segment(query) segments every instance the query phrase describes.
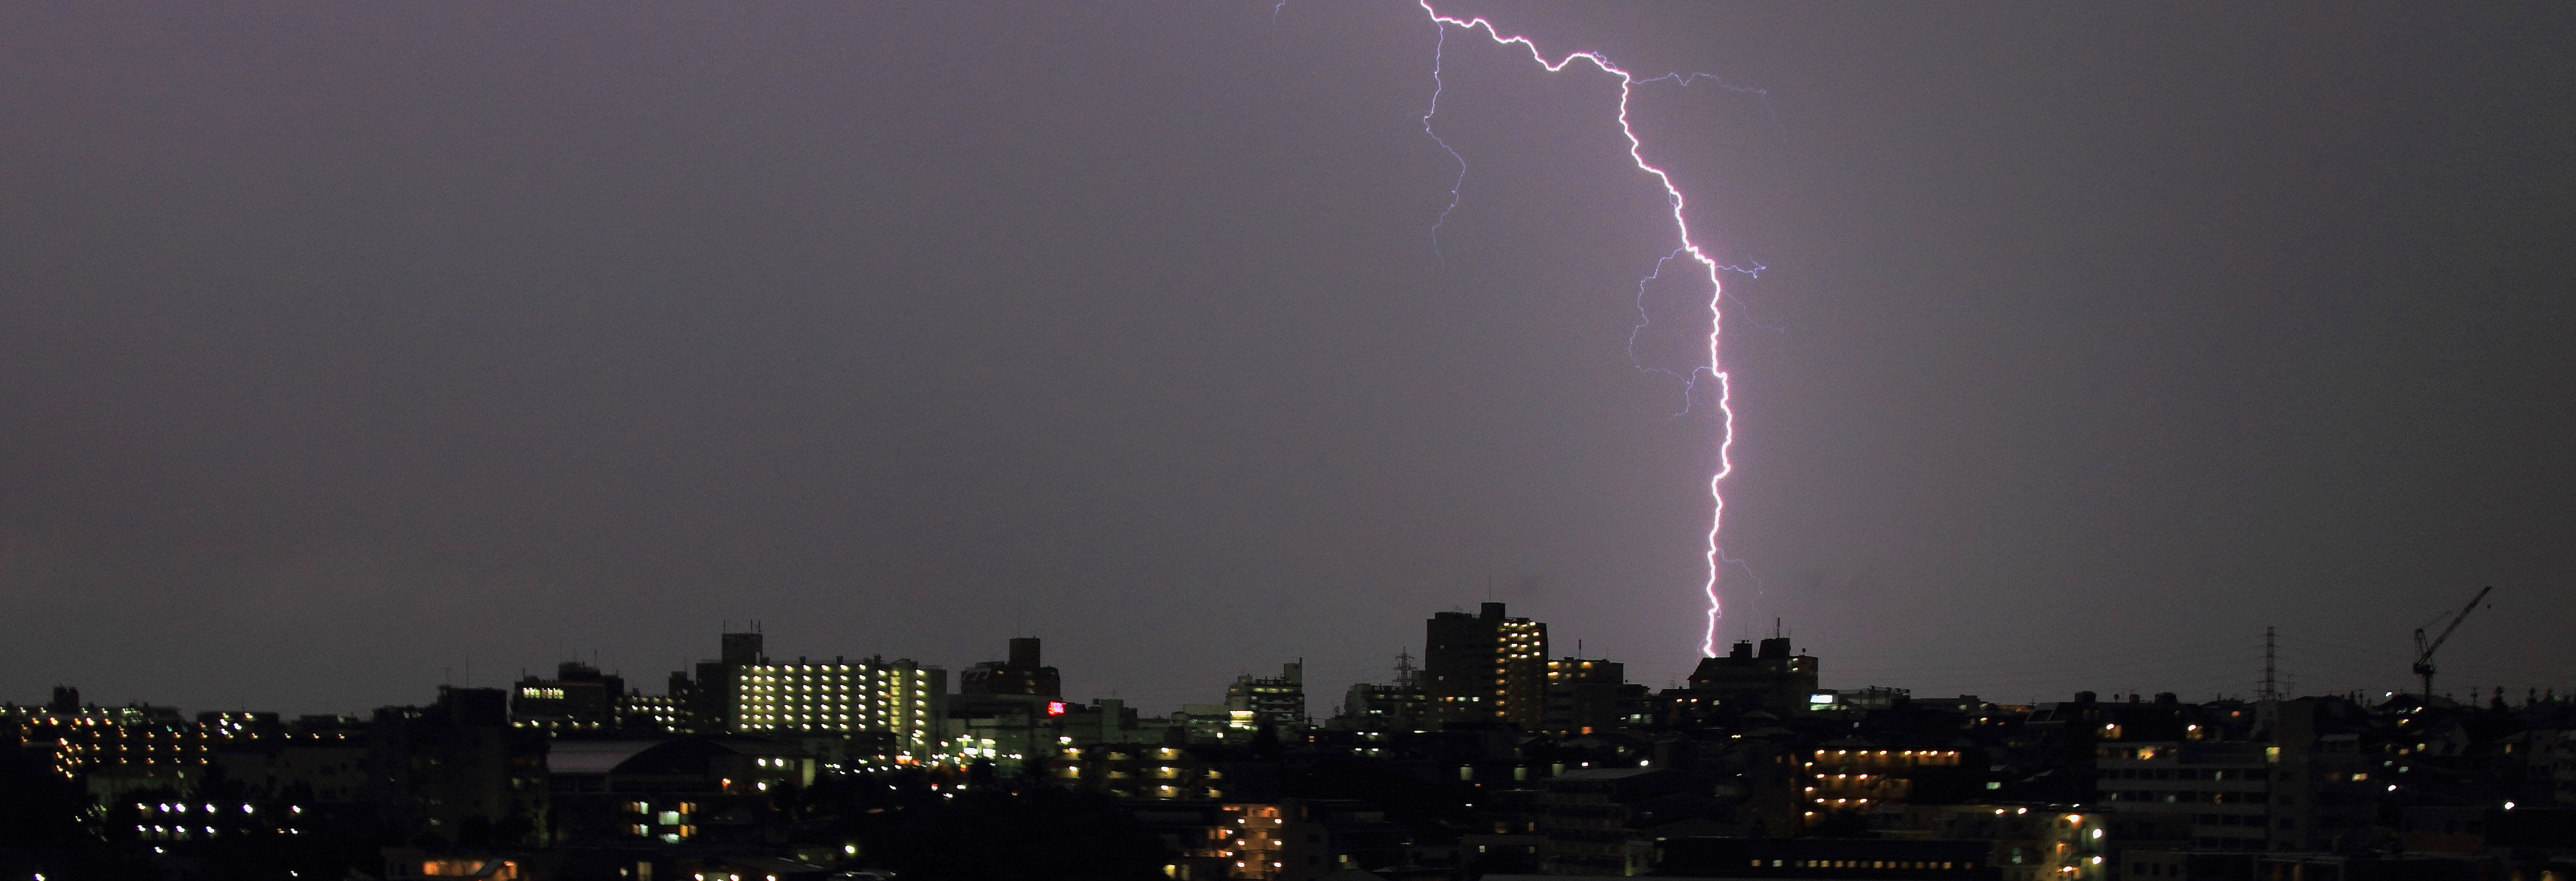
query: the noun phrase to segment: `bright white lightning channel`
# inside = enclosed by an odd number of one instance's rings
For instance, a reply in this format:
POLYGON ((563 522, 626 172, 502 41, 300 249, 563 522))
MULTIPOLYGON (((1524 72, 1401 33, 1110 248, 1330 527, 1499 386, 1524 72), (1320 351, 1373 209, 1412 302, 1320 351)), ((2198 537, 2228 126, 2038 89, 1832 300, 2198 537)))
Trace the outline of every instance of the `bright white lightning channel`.
POLYGON ((1448 27, 1457 26, 1463 31, 1484 30, 1496 44, 1526 47, 1534 61, 1549 72, 1561 72, 1578 59, 1619 80, 1621 86, 1617 122, 1630 147, 1629 155, 1637 167, 1657 178, 1667 195, 1678 239, 1677 251, 1657 262, 1656 273, 1674 256, 1686 254, 1706 271, 1711 290, 1707 365, 1693 368, 1684 377, 1686 401, 1701 372, 1714 379, 1721 426, 1716 445, 1716 466, 1708 482, 1712 506, 1705 555, 1708 575, 1703 590, 1707 601, 1706 624, 1700 650, 1702 656, 1714 656, 1723 605, 1719 595, 1722 551, 1719 541, 1724 511, 1722 484, 1731 471, 1732 412, 1729 400, 1729 376, 1721 366, 1719 344, 1722 324, 1720 264, 1694 243, 1684 210, 1686 200, 1667 172, 1647 162, 1642 155, 1642 144, 1628 121, 1629 99, 1638 83, 1668 80, 1683 84, 1700 75, 1669 75, 1642 79, 1608 61, 1599 52, 1576 52, 1550 63, 1531 39, 1521 35, 1504 36, 1484 17, 1461 19, 1441 14, 1426 0, 1416 0, 1440 32, 1433 69, 1435 87, 1430 107, 1423 117, 1425 131, 1460 163, 1459 186, 1453 186, 1451 205, 1440 215, 1442 224, 1456 207, 1465 172, 1465 160, 1431 129, 1440 90, 1439 66, 1448 27))

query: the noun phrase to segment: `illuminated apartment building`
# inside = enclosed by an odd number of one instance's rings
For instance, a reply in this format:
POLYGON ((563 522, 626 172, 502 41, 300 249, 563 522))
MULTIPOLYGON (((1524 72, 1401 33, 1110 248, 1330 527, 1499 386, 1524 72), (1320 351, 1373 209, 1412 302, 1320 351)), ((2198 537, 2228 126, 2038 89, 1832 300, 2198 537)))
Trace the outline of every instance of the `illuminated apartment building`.
POLYGON ((1211 831, 1219 859, 1233 861, 1227 878, 1239 881, 1306 881, 1342 867, 1324 860, 1328 847, 1322 844, 1326 830, 1319 824, 1302 821, 1292 803, 1222 804, 1219 824, 1211 831))
POLYGON ((1837 813, 1863 814, 1912 801, 1923 778, 1932 778, 1946 801, 1964 794, 1957 785, 1946 785, 1963 769, 1963 756, 1958 749, 1914 749, 1854 748, 1858 744, 1840 743, 1816 750, 1801 764, 1808 781, 1803 788, 1806 822, 1816 824, 1837 813))
POLYGON ((621 729, 649 732, 690 733, 695 729, 682 697, 629 694, 622 698, 619 708, 619 720, 621 729))
POLYGON ((945 708, 946 670, 905 659, 888 660, 879 656, 856 660, 838 657, 825 661, 802 659, 782 664, 765 659, 737 667, 734 689, 738 715, 734 731, 769 733, 821 732, 846 733, 877 731, 893 733, 900 749, 937 741, 945 708))
POLYGON ((1063 745, 1044 757, 1044 777, 1059 786, 1087 789, 1120 799, 1145 799, 1160 800, 1224 798, 1229 784, 1218 765, 1201 752, 1166 745, 1114 744, 1063 745))
POLYGON ((1268 724, 1281 731, 1301 729, 1307 726, 1307 710, 1303 682, 1301 661, 1282 664, 1282 675, 1276 678, 1257 678, 1245 673, 1228 687, 1227 704, 1228 710, 1250 710, 1258 724, 1268 724))
POLYGON ((1548 644, 1545 624, 1525 618, 1506 618, 1504 603, 1482 603, 1479 613, 1441 612, 1426 621, 1426 663, 1422 678, 1433 722, 1509 722, 1534 732, 1543 728, 1548 644))
POLYGON ((184 720, 175 708, 138 705, 107 707, 80 703, 77 689, 56 687, 53 701, 43 706, 0 705, 0 747, 15 746, 31 756, 44 756, 51 770, 66 778, 85 777, 94 796, 113 798, 127 792, 165 788, 189 789, 201 779, 212 750, 229 745, 277 741, 282 736, 276 713, 201 713, 194 723, 184 720))

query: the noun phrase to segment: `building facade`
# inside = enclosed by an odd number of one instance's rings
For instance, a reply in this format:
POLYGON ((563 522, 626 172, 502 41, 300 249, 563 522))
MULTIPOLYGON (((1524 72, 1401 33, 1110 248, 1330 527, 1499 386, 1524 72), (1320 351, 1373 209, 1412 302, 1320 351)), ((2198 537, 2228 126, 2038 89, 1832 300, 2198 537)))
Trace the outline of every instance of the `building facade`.
POLYGON ((510 711, 513 725, 562 732, 593 732, 616 729, 625 695, 623 677, 605 674, 595 667, 570 660, 559 664, 556 678, 546 679, 530 676, 522 678, 511 691, 510 711))
POLYGON ((1820 671, 1817 658, 1792 652, 1791 640, 1782 636, 1760 640, 1759 648, 1749 641, 1736 642, 1727 656, 1704 658, 1687 680, 1692 692, 1730 705, 1782 713, 1810 709, 1817 694, 1820 671))
POLYGON ((1630 726, 1642 726, 1649 718, 1650 691, 1644 686, 1625 683, 1624 665, 1609 660, 1568 657, 1547 661, 1541 730, 1556 735, 1585 735, 1630 726))
POLYGON ((1257 678, 1248 674, 1241 675, 1228 688, 1227 705, 1230 710, 1249 710, 1257 724, 1267 724, 1282 732, 1308 727, 1308 720, 1301 661, 1283 664, 1281 676, 1274 678, 1257 678))
POLYGON ((867 732, 891 732, 899 752, 927 749, 940 736, 946 696, 946 670, 905 659, 890 660, 878 656, 862 659, 838 657, 827 660, 798 659, 783 663, 767 661, 741 666, 736 672, 737 732, 779 735, 798 733, 857 734, 867 732))
POLYGON ((1486 602, 1476 614, 1442 611, 1426 621, 1424 685, 1432 719, 1437 723, 1510 723, 1535 732, 1543 727, 1548 645, 1545 624, 1528 619, 1507 617, 1504 603, 1486 602))

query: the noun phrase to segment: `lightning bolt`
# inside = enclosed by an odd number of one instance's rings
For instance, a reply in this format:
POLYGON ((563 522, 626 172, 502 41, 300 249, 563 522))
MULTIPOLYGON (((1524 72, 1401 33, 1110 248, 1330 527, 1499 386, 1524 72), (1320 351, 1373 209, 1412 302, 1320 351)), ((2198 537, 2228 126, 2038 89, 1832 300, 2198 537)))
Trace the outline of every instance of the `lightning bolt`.
POLYGON ((1720 542, 1724 511, 1723 482, 1731 472, 1732 412, 1729 397, 1729 377, 1720 360, 1720 334, 1723 323, 1721 269, 1738 269, 1720 264, 1694 242, 1685 213, 1686 200, 1669 173, 1642 158, 1642 144, 1629 121, 1629 101, 1638 84, 1665 80, 1684 86, 1704 77, 1728 89, 1759 92, 1730 86, 1707 74, 1669 74, 1644 79, 1618 66, 1597 51, 1574 52, 1552 63, 1528 36, 1504 35, 1484 17, 1462 19, 1441 14, 1428 0, 1416 0, 1439 32, 1433 67, 1434 91, 1423 121, 1425 132, 1458 162, 1459 171, 1450 203, 1432 229, 1436 253, 1438 228, 1457 207, 1466 171, 1465 158, 1438 136, 1432 125, 1441 89, 1440 67, 1448 29, 1453 26, 1466 33, 1481 29, 1499 46, 1523 46, 1538 65, 1552 73, 1561 72, 1580 60, 1619 80, 1621 87, 1616 121, 1630 146, 1628 154, 1636 166, 1657 179, 1665 191, 1679 242, 1675 250, 1657 262, 1654 273, 1639 282, 1640 323, 1630 337, 1630 358, 1639 370, 1675 376, 1684 381, 1685 413, 1702 373, 1715 382, 1716 405, 1721 418, 1721 431, 1716 446, 1716 467, 1708 482, 1712 508, 1705 555, 1708 576, 1702 589, 1708 604, 1700 655, 1714 656, 1723 605, 1719 591, 1724 554, 1720 542), (1646 322, 1642 300, 1645 285, 1660 276, 1666 264, 1685 255, 1704 270, 1710 285, 1708 363, 1685 372, 1646 367, 1635 360, 1634 341, 1646 322))

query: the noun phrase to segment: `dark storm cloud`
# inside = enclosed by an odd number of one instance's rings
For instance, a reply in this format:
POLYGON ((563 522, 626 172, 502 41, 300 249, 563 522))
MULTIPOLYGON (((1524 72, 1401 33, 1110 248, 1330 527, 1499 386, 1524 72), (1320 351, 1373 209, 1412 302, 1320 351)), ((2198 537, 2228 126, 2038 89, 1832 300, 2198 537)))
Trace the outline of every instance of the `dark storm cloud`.
MULTIPOLYGON (((421 698, 442 675, 491 679, 589 651, 640 679, 710 652, 716 621, 766 619, 776 653, 882 652, 961 666, 1036 632, 1079 694, 1121 693, 1154 707, 1213 697, 1229 674, 1304 655, 1330 684, 1379 673, 1431 612, 1495 595, 1656 683, 1685 670, 1695 641, 1711 409, 1629 362, 1637 280, 1672 244, 1658 189, 1626 163, 1606 78, 1538 73, 1524 55, 1451 36, 1439 128, 1471 165, 1459 208, 1430 245, 1456 166, 1420 132, 1434 31, 1410 5, 1266 5, 1038 9, 816 6, 15 8, 0 33, 0 462, 0 616, 22 623, 0 656, 14 700, 67 681, 97 698, 332 711, 421 698)), ((1731 637, 1786 619, 1835 680, 2032 698, 2082 686, 2244 691, 2263 624, 2311 639, 2302 685, 2363 688, 2402 680, 2404 632, 2489 581, 2501 614, 2469 624, 2446 667, 2461 685, 2563 681, 2571 509, 2571 23, 2563 7, 1858 7, 1690 5, 1479 9, 1558 52, 1598 47, 1637 71, 1706 71, 1768 92, 1641 86, 1638 131, 1693 199, 1693 224, 1721 255, 1769 265, 1759 279, 1728 276, 1738 429, 1727 548, 1764 586, 1730 572, 1731 637)), ((1651 367, 1690 363, 1691 290, 1656 284, 1638 357, 1651 367)))

